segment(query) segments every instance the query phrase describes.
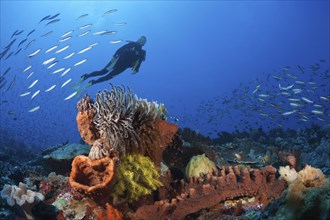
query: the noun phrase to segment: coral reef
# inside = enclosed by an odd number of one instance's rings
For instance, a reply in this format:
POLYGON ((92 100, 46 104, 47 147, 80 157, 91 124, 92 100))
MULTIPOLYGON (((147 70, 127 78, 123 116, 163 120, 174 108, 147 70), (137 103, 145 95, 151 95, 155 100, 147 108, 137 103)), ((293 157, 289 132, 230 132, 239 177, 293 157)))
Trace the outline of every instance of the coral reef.
POLYGON ((297 152, 293 153, 281 151, 279 151, 278 154, 279 160, 280 160, 282 164, 289 164, 292 168, 297 169, 297 158, 298 154, 297 152), (296 153, 296 157, 295 155, 296 153))
POLYGON ((10 159, 13 152, 25 152, 20 150, 14 151, 6 145, 0 155, 0 172, 2 176, 0 184, 8 183, 2 192, 4 200, 0 200, 0 206, 4 206, 8 212, 4 212, 0 208, 0 218, 15 219, 24 214, 16 209, 31 205, 27 202, 22 206, 17 205, 16 199, 13 207, 5 205, 14 185, 20 181, 25 183, 26 193, 28 188, 43 196, 45 200, 33 206, 32 213, 36 219, 105 219, 221 219, 271 219, 274 213, 284 219, 311 219, 315 217, 322 219, 329 218, 330 183, 325 178, 330 172, 329 165, 329 142, 328 128, 321 129, 317 127, 298 131, 278 129, 266 133, 261 129, 231 133, 225 132, 219 133, 216 139, 209 138, 187 128, 178 131, 178 126, 166 121, 166 111, 164 105, 138 98, 128 87, 111 85, 111 90, 97 93, 95 102, 86 94, 78 103, 77 126, 83 140, 91 146, 64 144, 43 151, 43 158, 34 156, 32 161, 24 160, 24 166, 10 159), (304 170, 297 172, 307 161, 319 166, 321 170, 306 166, 304 170), (277 179, 275 167, 284 166, 278 171, 283 178, 277 179), (70 178, 53 173, 54 170, 67 176, 72 164, 70 178), (285 197, 279 198, 287 186, 289 186, 285 197), (52 166, 37 166, 47 164, 52 166))
POLYGON ((298 208, 299 206, 304 204, 305 195, 308 189, 308 188, 319 187, 319 188, 324 186, 326 182, 326 178, 320 169, 317 169, 312 167, 306 164, 305 168, 297 173, 294 169, 290 169, 288 166, 284 167, 280 167, 280 168, 279 172, 282 178, 286 180, 289 184, 287 199, 289 203, 298 208))
MULTIPOLYGON (((159 168, 164 149, 170 143, 178 128, 178 126, 164 121, 166 112, 164 105, 153 102, 149 102, 144 99, 138 99, 134 93, 128 88, 112 85, 112 91, 105 90, 96 94, 96 100, 94 105, 87 95, 78 103, 78 115, 82 114, 80 110, 86 111, 90 111, 94 110, 93 120, 83 121, 91 125, 85 125, 83 129, 79 129, 82 137, 86 136, 91 137, 99 137, 99 140, 87 140, 87 143, 92 144, 89 156, 94 160, 99 159, 105 156, 120 158, 127 153, 139 153, 150 157, 156 164, 159 168), (94 131, 94 135, 90 134, 94 131)), ((77 116, 78 128, 80 122, 77 116)))
POLYGON ((106 196, 109 189, 110 183, 113 177, 114 173, 114 162, 111 158, 105 157, 101 159, 92 161, 89 157, 83 156, 77 156, 72 163, 72 170, 70 174, 69 182, 72 188, 77 191, 93 196, 106 196))
POLYGON ((290 184, 294 182, 298 178, 298 174, 294 168, 291 168, 288 166, 284 167, 280 167, 279 172, 279 173, 283 179, 287 181, 290 184))
POLYGON ((152 205, 144 205, 137 209, 135 216, 138 219, 182 219, 189 214, 215 205, 230 198, 236 198, 246 196, 254 196, 259 199, 263 207, 264 207, 272 200, 281 196, 282 192, 286 186, 285 182, 275 178, 276 170, 274 167, 268 166, 259 170, 238 169, 238 167, 223 169, 222 168, 221 175, 217 173, 202 175, 198 178, 192 178, 190 183, 181 182, 182 193, 170 201, 166 200, 157 201, 152 205))
POLYGON ((108 203, 106 203, 106 209, 102 208, 103 207, 97 206, 97 207, 93 209, 93 214, 92 212, 91 216, 96 218, 98 220, 110 220, 108 219, 115 220, 122 220, 123 218, 123 214, 117 209, 113 207, 108 203))
MULTIPOLYGON (((315 146, 314 148, 310 146, 305 150, 301 153, 301 161, 305 164, 310 164, 311 166, 320 168, 323 172, 324 173, 328 175, 330 174, 330 150, 329 152, 330 146, 330 139, 328 138, 322 138, 320 141, 319 145, 315 146)), ((330 137, 329 133, 328 134, 330 137)))
POLYGON ((7 203, 9 206, 13 206, 16 204, 22 208, 24 212, 27 219, 33 219, 33 216, 31 212, 31 208, 40 200, 44 200, 44 196, 40 193, 27 189, 27 186, 23 183, 19 183, 19 185, 18 186, 14 185, 5 185, 1 192, 1 197, 5 199, 6 199, 7 203))
POLYGON ((57 161, 57 163, 61 160, 68 160, 72 159, 76 156, 81 155, 87 155, 89 151, 89 149, 88 145, 76 144, 63 144, 65 145, 60 145, 55 147, 49 148, 43 151, 43 159, 45 160, 52 159, 57 161))
MULTIPOLYGON (((71 200, 66 202, 68 203, 58 202, 62 200, 58 200, 53 203, 54 206, 63 211, 62 215, 66 218, 64 219, 80 220, 84 218, 87 210, 88 204, 87 206, 86 198, 85 198, 81 200, 71 200)), ((61 201, 65 201, 67 200, 63 200, 61 201)))
POLYGON ((46 200, 53 197, 51 196, 54 196, 54 193, 59 190, 62 190, 69 186, 68 179, 69 181, 69 177, 61 175, 57 175, 55 172, 51 172, 45 179, 45 177, 41 177, 33 179, 33 180, 35 183, 39 183, 39 192, 41 192, 44 196, 45 194, 45 200, 46 200))
POLYGON ((206 157, 205 154, 201 154, 203 155, 198 155, 191 158, 191 159, 187 165, 186 170, 186 175, 188 179, 192 177, 199 177, 200 173, 202 173, 206 174, 210 172, 212 172, 213 169, 216 169, 216 167, 215 163, 206 157))
POLYGON ((188 141, 194 146, 203 144, 204 145, 208 145, 212 144, 212 140, 208 137, 205 137, 201 134, 189 128, 182 128, 184 129, 180 129, 179 132, 183 141, 188 141))
POLYGON ((76 144, 63 144, 65 145, 60 145, 53 147, 47 149, 42 152, 44 165, 47 167, 49 172, 55 172, 59 174, 65 175, 69 173, 71 169, 71 164, 74 158, 79 155, 88 155, 90 148, 88 145, 76 144))
POLYGON ((31 161, 35 160, 36 158, 40 158, 40 151, 28 146, 21 142, 15 139, 13 135, 9 131, 5 130, 5 126, 0 126, 0 149, 0 189, 2 189, 5 184, 16 185, 20 182, 24 182, 25 177, 32 175, 41 175, 43 171, 42 165, 38 164, 31 167, 31 161))
POLYGON ((163 184, 159 180, 159 174, 154 164, 150 159, 150 158, 142 155, 134 154, 132 155, 127 155, 123 158, 119 167, 116 173, 116 181, 114 185, 113 193, 112 193, 114 197, 119 197, 124 200, 130 202, 136 201, 141 197, 145 195, 149 195, 155 190, 163 184))
POLYGON ((123 214, 117 209, 113 207, 108 203, 105 204, 105 208, 99 205, 89 198, 85 198, 81 200, 72 200, 70 201, 74 204, 72 205, 68 201, 65 207, 59 208, 63 211, 61 215, 57 216, 56 220, 63 220, 72 219, 76 220, 80 219, 84 219, 107 220, 122 220, 123 218, 123 214))
POLYGON ((287 206, 281 207, 277 213, 277 216, 281 216, 286 219, 328 219, 330 215, 329 216, 330 206, 329 207, 330 199, 330 180, 325 177, 321 170, 312 167, 307 164, 304 169, 298 172, 297 173, 294 169, 290 169, 289 166, 279 168, 281 177, 287 181, 289 185, 287 192, 286 199, 287 206))

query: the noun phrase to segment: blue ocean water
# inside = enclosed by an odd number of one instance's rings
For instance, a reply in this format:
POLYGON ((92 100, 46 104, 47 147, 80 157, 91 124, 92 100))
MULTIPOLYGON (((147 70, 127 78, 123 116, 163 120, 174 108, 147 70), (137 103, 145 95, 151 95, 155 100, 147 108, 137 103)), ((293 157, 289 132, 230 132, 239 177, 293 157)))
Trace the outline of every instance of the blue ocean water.
POLYGON ((139 97, 164 103, 168 110, 168 120, 216 138, 217 132, 260 128, 267 129, 279 127, 297 129, 307 127, 314 123, 321 125, 329 123, 330 84, 329 61, 330 18, 329 13, 329 1, 181 1, 33 1, 1 1, 1 53, 7 52, 1 59, 1 99, 0 103, 1 129, 1 139, 22 142, 31 147, 44 148, 66 142, 79 142, 80 138, 75 119, 77 113, 76 104, 85 92, 93 98, 98 91, 111 88, 109 82, 93 85, 81 94, 68 100, 63 100, 74 92, 73 86, 83 74, 102 69, 109 61, 114 53, 129 40, 135 41, 143 34, 148 40, 144 48, 147 53, 146 60, 142 64, 139 72, 133 76, 131 70, 127 70, 110 81, 113 85, 124 85, 130 87, 139 97), (59 61, 53 68, 42 64, 54 56, 59 61), (71 39, 61 42, 64 34, 72 30, 71 39), (61 77, 62 72, 53 74, 59 68, 72 69, 61 77), (94 43, 99 43, 82 54, 76 54, 94 43), (107 35, 94 34, 105 30, 117 32, 107 35), (55 19, 39 21, 47 15, 54 16, 59 14, 55 19), (69 46, 64 52, 54 53, 65 46, 69 46), (48 49, 58 44, 58 48, 46 53, 48 49), (85 63, 74 67, 76 63, 86 59, 85 63), (52 91, 44 92, 53 85, 57 85, 52 91), (28 111, 38 106, 41 108, 33 112, 28 111), (87 30, 91 31, 84 36, 78 37, 87 30), (73 56, 67 59, 62 59, 74 52, 73 56), (13 36, 16 30, 24 32, 13 36), (71 79, 62 89, 61 85, 71 79), (46 25, 56 19, 60 21, 46 25), (28 89, 34 81, 37 84, 28 89), (22 97, 27 91, 31 94, 22 97), (120 39, 121 43, 113 43, 120 39), (41 49, 36 55, 31 55, 41 49), (89 24, 88 28, 81 28, 89 24), (26 48, 31 41, 32 45, 26 48), (8 46, 15 39, 13 44, 8 46))

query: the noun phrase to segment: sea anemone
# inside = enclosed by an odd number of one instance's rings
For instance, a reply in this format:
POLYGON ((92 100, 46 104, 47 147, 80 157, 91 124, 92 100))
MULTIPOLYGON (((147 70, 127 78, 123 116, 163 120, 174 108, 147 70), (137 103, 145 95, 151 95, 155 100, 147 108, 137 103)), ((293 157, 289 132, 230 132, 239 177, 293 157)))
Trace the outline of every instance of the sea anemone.
POLYGON ((104 140, 104 146, 109 149, 125 154, 127 146, 138 147, 139 137, 134 129, 132 125, 133 116, 136 105, 137 99, 135 95, 131 90, 127 89, 127 92, 124 86, 114 86, 111 84, 112 89, 110 92, 105 90, 96 94, 96 101, 94 107, 96 110, 96 114, 93 120, 100 134, 100 138, 104 140))
POLYGON ((140 138, 140 146, 143 147, 145 151, 151 150, 146 147, 154 145, 155 141, 159 139, 159 132, 155 128, 155 123, 161 119, 165 118, 166 110, 163 104, 159 104, 155 102, 149 102, 145 99, 138 99, 136 103, 136 107, 134 111, 132 124, 136 132, 140 138))

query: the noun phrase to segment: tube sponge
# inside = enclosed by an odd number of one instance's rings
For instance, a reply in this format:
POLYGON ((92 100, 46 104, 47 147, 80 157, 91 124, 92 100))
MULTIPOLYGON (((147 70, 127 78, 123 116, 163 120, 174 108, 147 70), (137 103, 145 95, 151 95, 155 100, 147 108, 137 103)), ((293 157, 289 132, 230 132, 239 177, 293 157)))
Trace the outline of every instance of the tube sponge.
POLYGON ((114 188, 113 197, 121 197, 130 202, 136 201, 142 196, 151 194, 155 190, 159 187, 163 185, 159 180, 159 174, 154 164, 149 157, 137 154, 130 155, 126 155, 121 161, 121 163, 117 171, 116 176, 117 179, 114 188))

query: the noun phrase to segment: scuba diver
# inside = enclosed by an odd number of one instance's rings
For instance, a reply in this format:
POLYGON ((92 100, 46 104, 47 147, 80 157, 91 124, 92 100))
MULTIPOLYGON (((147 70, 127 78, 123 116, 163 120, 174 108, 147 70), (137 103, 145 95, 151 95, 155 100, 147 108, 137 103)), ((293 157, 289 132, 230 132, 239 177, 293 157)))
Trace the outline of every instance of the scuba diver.
POLYGON ((141 36, 136 42, 132 41, 128 41, 129 43, 119 48, 113 56, 111 60, 103 69, 99 71, 95 71, 91 73, 82 75, 81 78, 80 83, 91 77, 106 75, 95 80, 90 80, 87 86, 89 86, 109 80, 126 70, 128 68, 132 68, 133 73, 131 74, 136 74, 139 70, 141 64, 145 59, 146 51, 141 48, 145 45, 147 39, 145 36, 141 36))

